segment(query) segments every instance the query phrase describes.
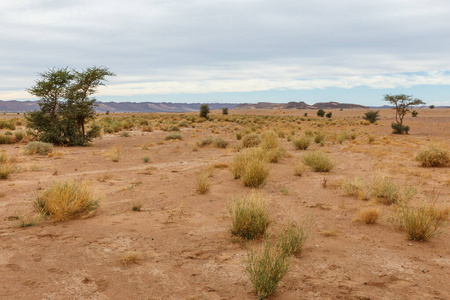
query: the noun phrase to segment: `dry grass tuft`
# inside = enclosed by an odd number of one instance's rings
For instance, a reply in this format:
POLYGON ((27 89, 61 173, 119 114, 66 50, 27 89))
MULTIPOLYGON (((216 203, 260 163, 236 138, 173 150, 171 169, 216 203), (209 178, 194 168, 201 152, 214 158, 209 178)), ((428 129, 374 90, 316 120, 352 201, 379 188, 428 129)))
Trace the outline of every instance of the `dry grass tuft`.
POLYGON ((267 179, 269 173, 269 169, 265 161, 266 159, 264 150, 261 148, 253 148, 251 149, 247 149, 235 156, 231 165, 230 169, 235 179, 240 178, 245 186, 253 187, 257 187, 265 183, 266 177, 267 179))
POLYGON ((121 159, 123 151, 123 147, 118 145, 115 145, 109 149, 107 153, 108 157, 114 162, 119 162, 121 159))
POLYGON ((306 167, 301 160, 299 160, 294 163, 294 174, 297 176, 302 176, 306 170, 306 167))
POLYGON ((252 193, 233 199, 232 203, 229 209, 232 221, 232 225, 231 232, 233 235, 237 235, 247 239, 254 239, 263 237, 270 223, 269 212, 264 201, 259 193, 253 191, 252 193))
POLYGON ((442 147, 435 145, 430 145, 424 149, 417 155, 416 160, 420 162, 422 167, 445 167, 450 165, 450 155, 448 151, 442 147))
POLYGON ((363 209, 360 211, 355 219, 355 221, 362 221, 366 223, 367 224, 371 224, 376 223, 381 214, 381 212, 379 208, 373 207, 370 207, 363 209))
POLYGON ((289 255, 299 255, 302 251, 304 245, 309 236, 312 223, 311 218, 307 218, 299 227, 291 218, 283 228, 281 233, 278 239, 278 246, 284 254, 289 255))
POLYGON ((82 184, 68 180, 64 182, 54 182, 35 202, 35 206, 42 215, 46 216, 55 221, 64 221, 86 215, 96 210, 98 206, 98 199, 94 198, 92 193, 85 184, 82 184))
POLYGON ((134 264, 138 264, 141 262, 142 258, 142 253, 137 251, 127 251, 127 252, 120 255, 119 258, 120 263, 125 267, 127 267, 134 264))
POLYGON ((261 142, 261 138, 258 134, 254 133, 246 135, 245 135, 242 141, 243 148, 244 147, 248 147, 246 148, 258 146, 261 142))
POLYGON ((312 141, 312 139, 311 138, 307 136, 304 136, 293 140, 293 144, 295 148, 295 149, 300 150, 306 150, 310 145, 312 141))
POLYGON ((36 155, 34 154, 43 155, 47 155, 53 151, 53 145, 49 143, 40 142, 36 141, 32 141, 34 142, 30 142, 25 146, 24 151, 24 153, 28 155, 36 155))
POLYGON ((310 152, 303 155, 302 160, 305 164, 309 166, 313 171, 318 172, 329 172, 335 165, 335 164, 330 157, 323 152, 319 151, 313 151, 315 152, 310 152))

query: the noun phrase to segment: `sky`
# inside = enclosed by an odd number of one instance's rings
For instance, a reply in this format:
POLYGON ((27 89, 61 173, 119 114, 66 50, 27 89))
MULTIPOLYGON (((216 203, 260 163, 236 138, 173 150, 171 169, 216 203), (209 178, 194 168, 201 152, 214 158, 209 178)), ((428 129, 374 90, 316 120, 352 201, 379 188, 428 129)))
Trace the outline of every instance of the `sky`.
POLYGON ((404 93, 421 99, 429 105, 450 105, 450 0, 375 0, 371 1, 351 0, 171 0, 123 1, 107 0, 0 0, 0 100, 37 100, 24 90, 34 85, 39 73, 48 69, 68 67, 80 70, 93 66, 105 66, 115 73, 99 91, 95 98, 102 101, 122 101, 238 103, 303 101, 310 104, 318 102, 333 101, 375 106, 384 105, 383 95, 404 93))

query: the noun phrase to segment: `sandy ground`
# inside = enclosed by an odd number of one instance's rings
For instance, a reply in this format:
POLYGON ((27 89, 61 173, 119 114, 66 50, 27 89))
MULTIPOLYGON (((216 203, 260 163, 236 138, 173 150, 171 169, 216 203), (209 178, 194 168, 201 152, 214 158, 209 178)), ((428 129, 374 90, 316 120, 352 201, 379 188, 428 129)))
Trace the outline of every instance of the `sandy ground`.
MULTIPOLYGON (((168 134, 159 130, 152 132, 130 131, 130 137, 107 135, 94 141, 91 147, 56 148, 57 156, 27 156, 22 153, 24 144, 0 145, 11 156, 16 156, 19 171, 0 183, 0 299, 255 299, 251 284, 244 270, 244 261, 251 242, 244 243, 231 236, 228 208, 232 197, 251 192, 225 168, 216 168, 210 181, 210 190, 204 196, 196 193, 196 173, 211 164, 232 162, 238 144, 233 131, 225 126, 216 128, 220 132, 213 134, 231 140, 229 149, 205 148, 194 149, 198 140, 212 134, 207 121, 196 128, 181 128, 185 140, 157 144, 168 134), (37 194, 54 182, 67 179, 82 179, 87 181, 101 200, 97 213, 92 217, 57 223, 42 221, 33 227, 19 228, 17 217, 35 214, 33 203, 37 194), (138 251, 143 258, 136 264, 124 267, 119 258, 128 251, 138 251), (112 162, 105 154, 113 145, 123 145, 123 156, 119 162, 112 162), (134 212, 131 208, 135 202, 142 202, 142 212, 134 212), (143 163, 143 156, 151 156, 151 162, 143 163), (155 143, 144 151, 142 144, 155 143)), ((411 127, 410 136, 391 135, 392 110, 382 110, 378 125, 358 125, 363 110, 333 111, 333 120, 355 120, 356 125, 329 125, 319 128, 330 133, 354 129, 358 134, 355 140, 347 140, 341 144, 328 141, 323 147, 314 143, 308 151, 323 149, 338 163, 330 173, 316 173, 308 170, 301 177, 293 175, 293 165, 305 151, 296 150, 285 137, 281 142, 289 155, 271 166, 269 178, 260 191, 270 206, 272 222, 270 232, 276 233, 289 216, 299 222, 312 215, 314 221, 311 234, 301 255, 292 260, 290 272, 284 277, 275 293, 268 299, 450 299, 450 246, 448 230, 443 235, 424 242, 411 241, 389 221, 392 207, 345 196, 339 186, 342 181, 357 176, 370 180, 375 173, 383 171, 399 183, 417 187, 419 191, 418 201, 432 194, 439 194, 439 205, 450 205, 450 168, 423 168, 413 159, 421 149, 430 142, 438 142, 450 149, 450 109, 423 109, 417 118, 407 117, 405 123, 411 127), (353 222, 358 210, 373 205, 378 206, 384 214, 375 225, 353 222), (369 133, 376 138, 372 145, 367 142, 369 133)), ((230 114, 270 115, 314 115, 315 111, 230 111, 230 114)), ((310 121, 298 124, 301 128, 294 133, 299 136, 307 129, 318 130, 310 121)))

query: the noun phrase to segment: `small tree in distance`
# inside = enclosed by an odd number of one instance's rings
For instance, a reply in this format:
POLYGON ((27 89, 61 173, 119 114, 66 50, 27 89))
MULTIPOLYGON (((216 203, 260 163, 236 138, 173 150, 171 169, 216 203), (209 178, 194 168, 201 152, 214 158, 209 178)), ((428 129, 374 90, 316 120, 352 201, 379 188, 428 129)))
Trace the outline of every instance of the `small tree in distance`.
POLYGON ((331 118, 332 116, 332 112, 328 112, 326 115, 327 118, 331 118))
POLYGON ((325 111, 323 109, 319 109, 317 112, 317 114, 319 117, 323 117, 325 115, 325 111))
POLYGON ((386 94, 383 99, 395 106, 394 108, 396 112, 395 119, 396 123, 392 123, 391 126, 396 134, 401 134, 408 133, 409 127, 403 125, 403 120, 406 115, 410 110, 412 106, 420 105, 424 105, 426 103, 421 100, 410 95, 401 94, 395 95, 386 94))
POLYGON ((222 108, 222 114, 224 115, 228 115, 228 110, 230 109, 226 108, 222 108))
POLYGON ((369 121, 371 123, 375 123, 378 119, 379 121, 379 110, 377 111, 371 110, 367 112, 366 112, 364 116, 363 115, 363 119, 369 121))
POLYGON ((202 104, 200 107, 200 117, 206 118, 207 119, 209 118, 208 115, 210 111, 209 105, 207 104, 202 104))

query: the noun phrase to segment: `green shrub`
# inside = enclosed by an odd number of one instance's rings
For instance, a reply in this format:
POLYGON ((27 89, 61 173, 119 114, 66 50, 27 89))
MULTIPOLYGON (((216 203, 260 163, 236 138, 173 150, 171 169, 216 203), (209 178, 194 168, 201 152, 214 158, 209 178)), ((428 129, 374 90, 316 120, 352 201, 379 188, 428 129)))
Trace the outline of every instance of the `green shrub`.
POLYGON ((310 167, 313 171, 318 172, 329 172, 335 165, 335 164, 324 152, 318 151, 313 151, 315 152, 310 152, 303 155, 302 159, 303 163, 304 163, 310 167))
POLYGON ((251 249, 247 252, 246 271, 259 299, 265 298, 274 292, 282 278, 289 270, 291 256, 283 254, 278 247, 271 245, 267 238, 262 249, 258 251, 251 249))
POLYGON ((445 149, 439 146, 435 145, 430 145, 424 149, 417 155, 416 160, 420 162, 422 167, 444 167, 450 165, 450 157, 449 152, 445 149))
POLYGON ((231 233, 247 239, 254 239, 263 237, 270 223, 269 212, 264 201, 259 193, 253 192, 252 193, 239 197, 233 199, 229 211, 232 221, 231 233))
POLYGON ((16 131, 14 135, 16 140, 16 141, 20 141, 24 138, 25 134, 23 131, 16 131))
POLYGON ((378 119, 379 121, 379 110, 377 111, 371 110, 367 112, 366 112, 364 116, 363 115, 363 119, 369 121, 371 123, 375 123, 378 119))
POLYGON ((53 145, 49 143, 42 142, 36 141, 32 141, 34 142, 29 142, 25 147, 24 149, 24 153, 28 155, 36 155, 34 154, 42 155, 46 155, 52 152, 53 152, 53 145))
POLYGON ((317 112, 317 116, 322 117, 325 115, 325 111, 323 109, 319 109, 317 112))
POLYGON ((310 145, 312 141, 311 138, 307 137, 308 136, 304 136, 293 140, 294 147, 298 150, 306 150, 310 145))
POLYGON ((98 199, 94 198, 91 191, 84 185, 69 180, 64 182, 55 182, 44 192, 42 196, 37 198, 35 205, 38 210, 41 214, 50 218, 55 221, 64 221, 85 215, 97 209, 98 203, 98 199))
POLYGON ((402 125, 400 128, 400 125, 396 123, 391 123, 391 128, 393 129, 393 133, 396 134, 409 134, 410 127, 408 126, 402 125))

